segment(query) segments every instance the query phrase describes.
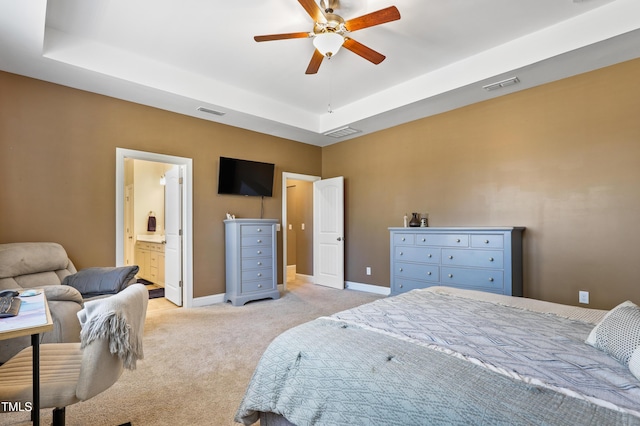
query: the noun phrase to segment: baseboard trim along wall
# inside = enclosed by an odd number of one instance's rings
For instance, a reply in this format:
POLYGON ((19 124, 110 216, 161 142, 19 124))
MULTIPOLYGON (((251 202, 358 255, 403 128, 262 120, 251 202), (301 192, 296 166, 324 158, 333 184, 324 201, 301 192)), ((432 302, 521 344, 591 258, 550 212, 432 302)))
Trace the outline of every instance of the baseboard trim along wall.
POLYGON ((297 280, 310 283, 313 283, 313 277, 314 276, 297 273, 295 274, 296 280, 297 280))
MULTIPOLYGON (((373 293, 388 296, 390 293, 390 288, 368 284, 345 281, 345 288, 351 290, 373 293)), ((193 300, 192 307, 201 307, 219 303, 224 303, 225 293, 219 294, 195 298, 193 300)), ((313 277, 308 275, 296 274, 297 279, 303 281, 313 283, 313 277)), ((283 292, 283 288, 282 284, 278 284, 278 288, 283 292)))
POLYGON ((390 293, 390 287, 384 287, 375 285, 345 281, 345 288, 347 289, 378 294, 388 296, 390 293))
POLYGON ((225 295, 227 293, 222 293, 220 294, 212 295, 208 296, 193 298, 192 307, 200 307, 207 306, 219 303, 224 303, 225 295))

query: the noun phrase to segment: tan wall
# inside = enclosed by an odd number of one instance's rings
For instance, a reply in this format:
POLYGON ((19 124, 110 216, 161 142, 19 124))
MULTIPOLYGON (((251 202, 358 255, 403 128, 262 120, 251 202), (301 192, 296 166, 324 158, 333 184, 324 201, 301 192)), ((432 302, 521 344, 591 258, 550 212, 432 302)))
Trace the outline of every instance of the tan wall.
MULTIPOLYGON (((29 241, 55 241, 61 243, 79 268, 115 264, 115 147, 193 158, 194 206, 194 297, 224 293, 224 235, 223 220, 228 210, 238 217, 260 217, 260 199, 256 197, 226 196, 217 195, 218 158, 224 156, 276 163, 274 197, 265 199, 265 218, 281 219, 281 175, 283 171, 319 176, 321 169, 321 148, 143 106, 11 74, 0 71, 0 242, 29 241)), ((283 272, 279 269, 279 283, 283 272)))
POLYGON ((324 148, 310 146, 5 73, 0 73, 0 241, 57 241, 63 244, 78 267, 113 265, 115 258, 115 147, 194 158, 194 296, 224 293, 223 217, 227 210, 241 217, 257 217, 260 203, 251 197, 217 196, 217 162, 220 155, 277 163, 273 198, 265 201, 265 217, 281 219, 281 171, 329 177, 345 175, 347 243, 346 248, 346 280, 389 286, 389 247, 387 226, 401 226, 404 213, 429 211, 431 225, 525 225, 525 296, 577 305, 577 290, 590 290, 592 307, 609 308, 626 298, 640 302, 636 282, 640 268, 636 247, 640 234, 640 126, 637 115, 640 110, 640 59, 630 62, 492 100, 324 148), (365 276, 365 266, 372 266, 372 276, 365 276))
POLYGON ((287 232, 288 242, 287 250, 288 254, 287 261, 288 265, 296 265, 296 273, 313 276, 313 183, 308 181, 304 181, 292 179, 288 179, 287 183, 290 187, 287 199, 288 209, 288 221, 293 228, 287 232), (301 228, 304 223, 304 229, 301 228))
POLYGON ((639 303, 640 182, 640 59, 495 99, 323 148, 323 178, 344 175, 346 199, 346 280, 389 286, 389 226, 402 226, 403 214, 414 212, 429 212, 431 226, 499 225, 527 227, 524 242, 525 296, 577 305, 579 289, 590 291, 591 307, 609 308, 628 298, 639 303), (365 276, 365 266, 372 266, 372 276, 365 276))

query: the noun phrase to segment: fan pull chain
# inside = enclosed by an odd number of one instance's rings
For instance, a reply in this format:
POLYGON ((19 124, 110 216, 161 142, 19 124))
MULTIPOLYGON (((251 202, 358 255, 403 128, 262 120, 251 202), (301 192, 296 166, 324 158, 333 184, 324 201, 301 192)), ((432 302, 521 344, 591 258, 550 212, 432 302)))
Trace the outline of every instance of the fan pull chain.
POLYGON ((329 79, 329 96, 328 109, 328 113, 330 114, 334 113, 331 105, 333 96, 333 85, 332 70, 333 66, 329 64, 331 64, 331 57, 328 57, 327 60, 328 70, 327 74, 329 79))

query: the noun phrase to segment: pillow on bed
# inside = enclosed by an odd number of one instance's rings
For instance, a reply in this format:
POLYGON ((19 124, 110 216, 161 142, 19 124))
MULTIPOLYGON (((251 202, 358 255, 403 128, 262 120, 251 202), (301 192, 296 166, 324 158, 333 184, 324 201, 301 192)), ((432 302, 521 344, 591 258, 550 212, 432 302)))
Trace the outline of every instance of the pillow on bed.
POLYGON ((586 343, 603 351, 623 364, 628 367, 633 375, 640 380, 640 307, 629 301, 626 301, 617 306, 606 314, 604 318, 596 325, 587 338, 586 343))

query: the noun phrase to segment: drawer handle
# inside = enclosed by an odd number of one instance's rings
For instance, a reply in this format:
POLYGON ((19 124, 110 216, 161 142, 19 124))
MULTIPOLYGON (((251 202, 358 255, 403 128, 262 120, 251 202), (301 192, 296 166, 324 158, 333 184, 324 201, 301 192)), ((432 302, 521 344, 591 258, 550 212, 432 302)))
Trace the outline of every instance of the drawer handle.
POLYGON ((262 262, 258 261, 260 262, 257 262, 257 265, 260 266, 262 265, 262 262))
POLYGON ((491 276, 489 279, 490 282, 493 282, 494 280, 493 276, 492 278, 491 276))
POLYGON ((399 288, 403 288, 403 285, 401 284, 400 283, 399 288))
POLYGON ((432 275, 432 272, 427 272, 428 277, 429 276, 432 275))
POLYGON ((399 255, 402 256, 403 254, 403 252, 399 252, 399 255))
POLYGON ((260 277, 263 275, 260 273, 258 273, 257 276, 260 277))
POLYGON ((427 258, 428 256, 428 258, 432 258, 432 254, 428 254, 427 258))
POLYGON ((493 256, 492 258, 491 256, 489 259, 490 262, 493 262, 494 260, 493 256))
POLYGON ((447 257, 450 259, 453 259, 453 256, 451 255, 447 257))
POLYGON ((262 284, 258 284, 257 288, 258 286, 258 288, 262 288, 262 284))
POLYGON ((259 239, 258 238, 257 243, 262 243, 262 241, 263 240, 259 239))
POLYGON ((405 241, 405 237, 403 237, 402 236, 401 241, 405 241))
POLYGON ((402 272, 403 270, 403 268, 399 268, 399 272, 402 272))
POLYGON ((262 252, 263 251, 259 250, 258 249, 257 254, 262 254, 262 252))
POLYGON ((456 239, 456 243, 460 243, 462 241, 460 239, 456 239))
POLYGON ((421 240, 422 242, 426 242, 426 238, 423 237, 421 240))
POLYGON ((453 274, 448 274, 448 277, 451 278, 453 277, 453 274))
POLYGON ((489 240, 484 240, 485 245, 486 244, 489 244, 489 240))
POLYGON ((262 232, 262 230, 263 229, 259 228, 258 227, 257 232, 262 232))

